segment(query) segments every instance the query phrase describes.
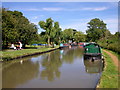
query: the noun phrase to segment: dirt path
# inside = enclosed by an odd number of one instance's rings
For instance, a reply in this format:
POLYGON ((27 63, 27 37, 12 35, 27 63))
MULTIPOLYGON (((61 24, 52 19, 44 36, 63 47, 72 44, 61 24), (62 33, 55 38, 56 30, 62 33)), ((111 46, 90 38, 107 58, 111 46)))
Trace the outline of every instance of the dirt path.
POLYGON ((115 65, 118 69, 120 72, 120 67, 118 67, 120 63, 117 56, 113 55, 111 52, 104 50, 103 51, 105 52, 111 57, 115 65), (119 63, 119 64, 118 65, 118 63, 119 63))

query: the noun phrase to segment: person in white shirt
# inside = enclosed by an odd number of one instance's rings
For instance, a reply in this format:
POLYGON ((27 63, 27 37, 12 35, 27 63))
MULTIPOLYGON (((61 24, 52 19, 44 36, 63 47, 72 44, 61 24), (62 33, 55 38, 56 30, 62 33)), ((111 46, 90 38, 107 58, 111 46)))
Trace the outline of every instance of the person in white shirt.
POLYGON ((23 43, 19 42, 20 46, 20 51, 22 48, 22 44, 23 43))
POLYGON ((14 48, 12 49, 16 50, 16 46, 15 48, 14 43, 13 45, 12 43, 10 48, 14 48))

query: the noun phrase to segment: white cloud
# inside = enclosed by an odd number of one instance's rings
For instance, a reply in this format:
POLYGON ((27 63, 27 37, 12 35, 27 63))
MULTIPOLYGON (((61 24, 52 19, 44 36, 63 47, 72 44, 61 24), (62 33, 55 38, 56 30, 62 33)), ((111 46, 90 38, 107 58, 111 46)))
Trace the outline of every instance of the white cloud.
MULTIPOLYGON (((62 25, 61 26, 63 30, 66 29, 71 28, 75 29, 79 31, 81 31, 85 33, 86 33, 87 27, 87 23, 92 19, 94 18, 89 18, 87 19, 81 19, 83 20, 79 19, 71 19, 72 21, 70 22, 74 22, 73 23, 65 25, 64 24, 62 25)), ((116 17, 116 19, 106 18, 108 19, 103 19, 103 22, 107 24, 107 29, 113 34, 118 31, 118 21, 116 17)))
POLYGON ((82 10, 86 10, 97 11, 102 11, 108 9, 107 7, 100 7, 92 8, 88 7, 90 8, 82 8, 82 10))
POLYGON ((61 25, 61 26, 63 30, 66 29, 71 28, 75 29, 79 31, 81 31, 85 33, 86 33, 87 27, 87 23, 91 20, 89 19, 72 19, 69 21, 67 22, 72 22, 72 23, 65 25, 61 25))
POLYGON ((25 9, 25 11, 38 11, 40 10, 35 8, 31 8, 29 9, 25 9))
POLYGON ((25 8, 27 9, 23 8, 19 8, 19 10, 28 11, 79 11, 83 10, 96 11, 100 11, 107 10, 109 8, 107 7, 92 7, 78 8, 69 8, 68 10, 68 8, 54 7, 45 7, 43 8, 38 8, 40 9, 36 8, 27 8, 29 9, 25 8))
POLYGON ((38 19, 38 16, 36 16, 31 19, 38 19))
POLYGON ((36 22, 32 21, 31 23, 35 23, 33 24, 38 25, 38 24, 37 20, 36 22))
POLYGON ((102 11, 108 9, 107 7, 103 7, 99 8, 95 8, 94 11, 102 11))
POLYGON ((107 24, 107 27, 111 32, 113 34, 118 31, 118 19, 116 19, 118 18, 114 19, 109 18, 107 19, 102 20, 107 24))
POLYGON ((44 17, 44 15, 40 15, 38 16, 34 16, 29 19, 34 20, 38 19, 42 17, 44 17))
POLYGON ((43 11, 59 11, 63 10, 63 8, 42 8, 43 11))
POLYGON ((61 8, 50 8, 52 7, 48 8, 44 7, 46 8, 41 8, 37 9, 39 8, 34 8, 24 9, 20 9, 18 10, 29 11, 60 11, 65 9, 61 8))

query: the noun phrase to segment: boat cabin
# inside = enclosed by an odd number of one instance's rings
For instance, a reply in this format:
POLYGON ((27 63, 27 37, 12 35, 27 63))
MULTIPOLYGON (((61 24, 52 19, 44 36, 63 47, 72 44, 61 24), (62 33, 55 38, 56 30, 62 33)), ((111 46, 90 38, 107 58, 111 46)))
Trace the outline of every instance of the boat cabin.
MULTIPOLYGON (((101 59, 101 54, 102 56, 101 49, 101 48, 98 44, 94 43, 88 43, 90 44, 86 44, 84 47, 84 56, 88 57, 89 58, 93 57, 92 58, 92 59, 96 59, 97 58, 101 59)), ((85 59, 86 59, 86 58, 85 57, 85 59)))

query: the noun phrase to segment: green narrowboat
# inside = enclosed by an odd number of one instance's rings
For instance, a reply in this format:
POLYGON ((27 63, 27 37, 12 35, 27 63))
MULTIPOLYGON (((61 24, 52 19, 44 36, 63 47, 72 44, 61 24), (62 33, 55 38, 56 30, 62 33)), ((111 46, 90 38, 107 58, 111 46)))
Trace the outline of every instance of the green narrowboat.
POLYGON ((94 60, 97 59, 101 59, 102 55, 101 50, 101 48, 98 44, 94 43, 88 43, 90 44, 86 44, 84 47, 84 59, 90 59, 94 60))

